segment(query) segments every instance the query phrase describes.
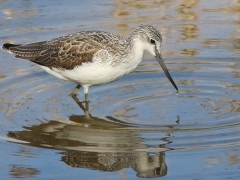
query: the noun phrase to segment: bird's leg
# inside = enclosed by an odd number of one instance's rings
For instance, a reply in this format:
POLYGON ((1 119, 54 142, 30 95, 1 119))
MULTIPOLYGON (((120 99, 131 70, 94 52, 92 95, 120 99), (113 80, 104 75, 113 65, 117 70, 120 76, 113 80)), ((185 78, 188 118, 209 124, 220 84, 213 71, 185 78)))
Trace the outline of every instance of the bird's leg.
MULTIPOLYGON (((88 93, 88 88, 86 89, 85 96, 85 109, 84 107, 82 103, 83 102, 80 102, 76 95, 77 91, 80 89, 81 85, 77 85, 73 92, 70 94, 71 96, 79 106, 85 113, 86 116, 89 116, 89 111, 88 113, 89 107, 89 102, 88 95, 87 91, 88 93)), ((85 92, 85 89, 84 90, 85 92)))
POLYGON ((85 94, 85 107, 86 109, 85 114, 88 118, 89 116, 89 110, 88 112, 89 108, 89 103, 88 98, 88 94, 85 94))
POLYGON ((77 98, 76 94, 72 95, 71 96, 81 109, 84 111, 86 110, 81 101, 77 98))
POLYGON ((85 102, 89 102, 88 95, 89 94, 85 94, 85 102))
POLYGON ((89 103, 88 94, 85 94, 85 107, 88 112, 89 109, 89 103))
POLYGON ((85 106, 87 107, 84 107, 82 102, 77 98, 76 94, 70 96, 74 99, 74 100, 84 112, 86 116, 87 117, 91 117, 91 115, 90 115, 88 110, 89 108, 89 106, 88 101, 85 101, 85 106))
POLYGON ((80 88, 82 86, 78 84, 74 90, 70 93, 71 96, 76 95, 76 94, 80 88))

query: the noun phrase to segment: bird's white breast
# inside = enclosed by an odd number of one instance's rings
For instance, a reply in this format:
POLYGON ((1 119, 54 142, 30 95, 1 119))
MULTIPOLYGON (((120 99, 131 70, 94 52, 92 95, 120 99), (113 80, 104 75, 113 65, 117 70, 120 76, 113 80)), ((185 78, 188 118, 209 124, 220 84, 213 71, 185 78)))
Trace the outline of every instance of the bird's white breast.
POLYGON ((57 68, 52 68, 52 69, 44 67, 41 67, 44 69, 49 73, 59 78, 75 82, 79 84, 84 86, 88 86, 104 84, 114 81, 135 69, 141 61, 142 60, 143 52, 142 47, 137 46, 134 50, 133 52, 128 55, 123 59, 119 59, 115 57, 113 59, 112 55, 107 52, 106 50, 102 50, 96 53, 93 57, 92 62, 89 62, 83 63, 79 66, 77 66, 74 68, 70 70, 66 70, 57 68))

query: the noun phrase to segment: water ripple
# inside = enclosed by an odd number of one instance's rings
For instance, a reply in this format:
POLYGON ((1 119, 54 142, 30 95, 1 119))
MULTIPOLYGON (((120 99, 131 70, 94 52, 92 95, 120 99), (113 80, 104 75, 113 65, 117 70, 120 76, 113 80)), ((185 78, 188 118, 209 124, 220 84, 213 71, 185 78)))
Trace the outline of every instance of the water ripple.
MULTIPOLYGON (((157 65, 151 61, 148 66, 141 66, 134 72, 116 82, 102 86, 90 88, 90 116, 85 115, 75 102, 67 94, 75 86, 55 79, 42 72, 24 73, 16 77, 7 77, 2 79, 1 94, 5 96, 0 107, 1 116, 6 118, 10 122, 9 126, 23 126, 23 131, 8 131, 6 139, 11 142, 27 144, 31 146, 62 150, 62 161, 71 166, 95 169, 105 171, 114 171, 129 167, 135 170, 140 177, 153 177, 167 175, 167 165, 165 161, 165 151, 188 151, 200 149, 213 149, 240 146, 240 106, 238 76, 234 65, 235 61, 229 62, 230 66, 220 60, 210 63, 205 59, 197 61, 197 65, 193 63, 186 63, 186 60, 170 60, 169 65, 172 76, 179 88, 179 94, 175 95, 175 90, 157 65)), ((84 98, 80 90, 79 99, 84 98)))

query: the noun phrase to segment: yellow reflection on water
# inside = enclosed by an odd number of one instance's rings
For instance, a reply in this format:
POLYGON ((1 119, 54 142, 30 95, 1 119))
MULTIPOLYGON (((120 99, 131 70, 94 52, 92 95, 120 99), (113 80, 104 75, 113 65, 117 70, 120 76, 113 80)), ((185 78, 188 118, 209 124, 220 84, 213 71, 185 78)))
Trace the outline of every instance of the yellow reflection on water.
POLYGON ((181 7, 176 10, 178 11, 180 15, 180 19, 183 20, 197 20, 198 18, 197 13, 196 15, 195 11, 191 11, 191 7, 192 8, 198 4, 199 2, 199 0, 183 0, 180 5, 180 6, 181 7))

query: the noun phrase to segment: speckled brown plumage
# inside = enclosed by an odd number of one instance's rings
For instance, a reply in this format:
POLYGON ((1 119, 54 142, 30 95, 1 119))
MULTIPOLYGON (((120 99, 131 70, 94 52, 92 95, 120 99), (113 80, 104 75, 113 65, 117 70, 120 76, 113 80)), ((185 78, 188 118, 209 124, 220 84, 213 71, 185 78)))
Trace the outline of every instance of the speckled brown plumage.
POLYGON ((118 51, 113 45, 117 43, 120 44, 120 48, 124 49, 126 45, 126 40, 120 36, 109 33, 97 31, 86 31, 58 38, 48 41, 39 42, 30 44, 22 45, 4 44, 2 49, 12 52, 17 58, 26 59, 36 63, 40 65, 52 68, 52 67, 70 70, 77 66, 79 66, 85 62, 91 62, 94 54, 100 50, 106 50, 110 53, 121 53, 124 51, 118 51))

